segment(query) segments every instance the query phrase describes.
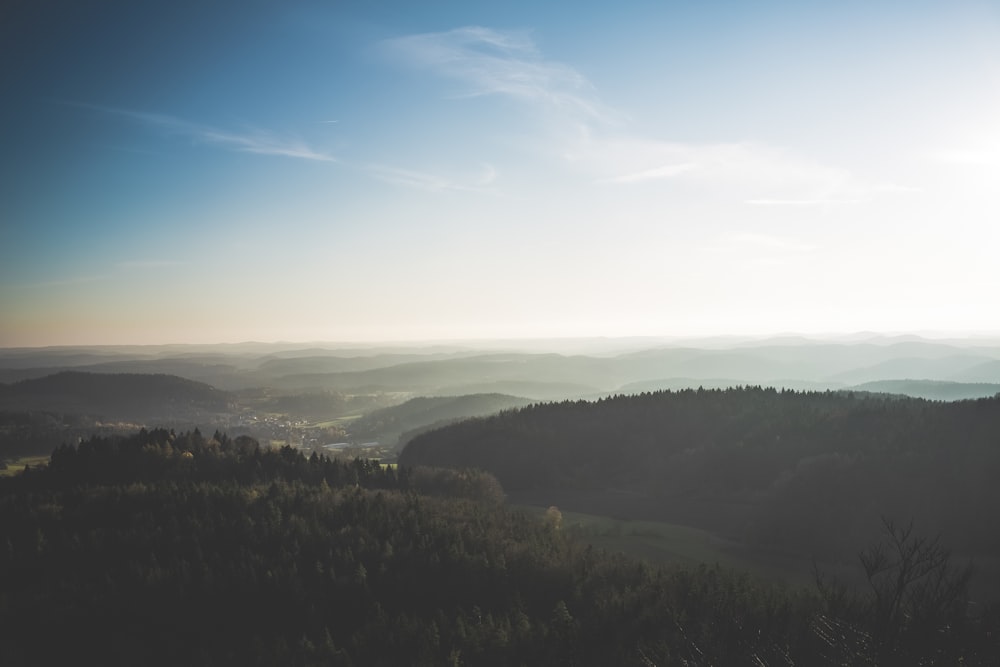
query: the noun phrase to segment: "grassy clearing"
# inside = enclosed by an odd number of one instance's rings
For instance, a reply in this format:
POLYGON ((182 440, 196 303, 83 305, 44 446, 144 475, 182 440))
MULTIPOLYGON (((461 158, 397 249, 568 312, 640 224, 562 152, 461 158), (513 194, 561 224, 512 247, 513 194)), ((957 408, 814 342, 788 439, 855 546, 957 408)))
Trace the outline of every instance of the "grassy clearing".
MULTIPOLYGON (((778 563, 752 554, 741 545, 704 530, 671 523, 637 520, 623 520, 605 516, 562 511, 561 529, 575 534, 594 547, 656 562, 694 565, 702 563, 717 564, 725 568, 745 571, 762 578, 795 586, 811 586, 813 582, 808 563, 778 563)), ((547 509, 537 506, 520 506, 525 510, 543 517, 547 509)))
POLYGON ((49 456, 30 456, 15 459, 7 463, 7 468, 0 471, 0 476, 13 476, 23 471, 27 464, 34 468, 35 467, 47 465, 49 461, 49 456))
POLYGON ((562 512, 562 529, 573 532, 597 546, 614 551, 619 551, 656 561, 684 562, 688 563, 717 562, 721 565, 735 565, 740 560, 725 550, 723 541, 707 531, 680 525, 660 522, 616 519, 611 517, 573 512, 562 512))
POLYGON ((325 421, 315 423, 309 426, 309 428, 321 428, 341 427, 355 420, 359 419, 362 415, 358 414, 359 415, 353 415, 345 416, 325 421))

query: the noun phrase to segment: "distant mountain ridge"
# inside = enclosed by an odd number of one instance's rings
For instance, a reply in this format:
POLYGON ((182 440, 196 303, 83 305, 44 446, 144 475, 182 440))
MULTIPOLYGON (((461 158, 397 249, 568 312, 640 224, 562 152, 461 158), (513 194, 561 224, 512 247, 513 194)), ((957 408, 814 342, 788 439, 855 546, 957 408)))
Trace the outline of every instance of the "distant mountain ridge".
POLYGON ((106 416, 107 418, 157 420, 171 418, 187 418, 222 412, 230 406, 231 398, 228 394, 204 383, 166 374, 111 374, 64 371, 41 378, 25 380, 8 385, 0 385, 0 408, 8 410, 38 410, 106 416))
POLYGON ((531 399, 501 394, 472 394, 456 396, 417 397, 398 405, 376 410, 351 423, 350 432, 356 438, 377 439, 388 445, 394 445, 404 434, 409 438, 419 432, 448 423, 467 418, 490 415, 507 409, 523 407, 532 403, 531 399))
MULTIPOLYGON (((859 392, 795 392, 751 387, 721 390, 685 390, 536 405, 436 429, 413 438, 399 456, 399 464, 478 468, 494 474, 515 501, 595 514, 682 523, 767 549, 780 548, 807 558, 812 554, 855 555, 883 516, 915 521, 928 535, 946 531, 953 544, 966 555, 1000 559, 1000 538, 994 529, 1000 520, 1000 446, 1000 396, 966 401, 940 402, 859 392)), ((1000 567, 992 571, 1000 587, 1000 567)))
POLYGON ((865 383, 850 388, 854 390, 903 395, 907 396, 932 400, 952 401, 982 398, 1000 395, 1000 383, 967 383, 924 380, 885 380, 865 383))
POLYGON ((567 353, 557 353, 555 343, 535 348, 497 342, 496 347, 465 345, 367 347, 271 346, 264 345, 139 348, 77 348, 29 350, 0 350, 0 383, 35 378, 66 370, 108 373, 164 373, 199 381, 227 391, 266 387, 287 391, 392 392, 414 396, 477 393, 506 393, 540 400, 591 397, 641 388, 694 386, 747 385, 781 386, 802 389, 838 389, 873 382, 905 380, 1000 384, 1000 342, 988 340, 928 340, 913 336, 879 337, 866 334, 839 340, 786 336, 767 339, 723 338, 669 342, 655 339, 634 339, 581 342, 563 341, 567 353))

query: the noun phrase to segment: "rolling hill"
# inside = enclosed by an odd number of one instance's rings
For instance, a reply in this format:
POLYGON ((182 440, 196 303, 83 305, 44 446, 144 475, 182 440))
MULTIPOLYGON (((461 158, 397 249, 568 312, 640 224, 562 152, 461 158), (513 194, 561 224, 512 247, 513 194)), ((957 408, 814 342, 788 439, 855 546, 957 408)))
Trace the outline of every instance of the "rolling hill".
MULTIPOLYGON (((398 441, 402 435, 463 419, 493 414, 508 409, 522 407, 531 403, 530 399, 500 394, 475 394, 471 395, 415 398, 398 405, 373 411, 350 424, 351 435, 357 439, 377 440, 390 445, 398 441)), ((406 444, 400 441, 399 446, 406 444)))
POLYGON ((147 421, 174 420, 184 423, 190 420, 227 411, 231 405, 230 395, 206 384, 171 375, 159 374, 111 374, 65 371, 50 376, 18 382, 0 387, 0 409, 11 411, 45 411, 95 415, 109 420, 113 419, 147 421))
POLYGON ((481 468, 496 475, 513 500, 596 514, 679 523, 716 532, 731 540, 802 557, 826 555, 850 560, 877 529, 880 515, 914 521, 928 534, 942 532, 965 554, 1000 563, 1000 539, 992 527, 1000 523, 1000 442, 1000 397, 948 403, 894 396, 840 392, 806 393, 747 388, 722 390, 686 390, 537 405, 452 425, 416 436, 399 455, 400 464, 481 468))

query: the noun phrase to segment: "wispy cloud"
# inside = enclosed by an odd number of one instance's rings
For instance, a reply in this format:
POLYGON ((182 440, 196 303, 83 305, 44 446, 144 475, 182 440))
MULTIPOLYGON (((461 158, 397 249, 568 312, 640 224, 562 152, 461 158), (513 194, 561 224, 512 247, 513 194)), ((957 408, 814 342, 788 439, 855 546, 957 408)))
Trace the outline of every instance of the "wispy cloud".
POLYGON ((482 166, 483 171, 478 180, 478 186, 485 187, 491 185, 496 180, 497 172, 495 168, 491 164, 485 163, 482 166))
POLYGON ((881 194, 900 194, 921 192, 921 188, 892 184, 866 184, 852 177, 827 190, 829 196, 812 198, 764 198, 748 199, 744 202, 749 205, 758 206, 799 207, 853 204, 859 204, 871 201, 874 196, 881 194))
POLYGON ((584 132, 574 148, 565 155, 570 162, 591 175, 596 183, 621 185, 652 184, 665 180, 692 189, 709 188, 715 196, 724 192, 729 199, 759 206, 812 206, 828 204, 854 204, 868 201, 877 194, 915 192, 916 188, 892 184, 868 183, 847 169, 828 165, 793 152, 757 142, 745 142, 702 144, 662 141, 634 136, 603 138, 584 132))
POLYGON ((463 83, 461 96, 502 95, 594 120, 611 121, 618 115, 601 103, 592 84, 579 72, 566 64, 546 59, 541 55, 527 32, 503 31, 473 26, 444 32, 419 34, 388 40, 382 44, 386 52, 413 66, 430 70, 463 83))
POLYGON ((825 199, 749 199, 744 203, 757 206, 812 206, 836 204, 854 204, 866 201, 863 199, 827 198, 825 199))
POLYGON ((567 158, 579 168, 592 174, 596 182, 607 184, 647 184, 663 181, 680 182, 692 187, 710 186, 716 191, 721 190, 741 199, 762 202, 792 201, 811 202, 832 199, 855 198, 854 192, 861 186, 848 170, 828 166, 767 145, 754 142, 699 144, 662 141, 637 137, 600 138, 585 134, 567 158))
POLYGON ((366 170, 373 176, 387 183, 429 191, 439 191, 457 189, 457 184, 443 177, 429 173, 383 165, 371 165, 366 170))
MULTIPOLYGON (((629 130, 626 114, 603 102, 594 84, 570 65, 544 57, 527 31, 504 31, 474 26, 444 32, 416 34, 382 42, 383 49, 402 63, 436 73, 461 84, 461 96, 494 95, 510 97, 549 111, 557 122, 550 127, 559 128, 540 138, 535 149, 563 158, 565 165, 597 184, 627 187, 649 187, 667 181, 712 196, 757 206, 807 206, 857 203, 870 200, 875 193, 906 192, 912 188, 866 182, 850 170, 830 165, 764 143, 749 141, 697 144, 646 137, 629 130)), ((427 189, 449 189, 438 179, 412 178, 401 172, 381 175, 385 179, 427 189)))
POLYGON ((382 181, 395 185, 432 192, 456 191, 486 193, 491 191, 489 187, 496 178, 496 171, 491 165, 483 164, 483 174, 476 177, 454 177, 438 173, 406 169, 385 165, 370 165, 365 169, 368 173, 382 181))
POLYGON ((752 247, 757 249, 781 252, 799 253, 810 252, 816 249, 815 245, 789 237, 747 232, 733 232, 725 235, 723 241, 730 246, 752 247))
POLYGON ((981 167, 993 167, 1000 166, 1000 141, 996 146, 992 147, 988 145, 977 148, 963 148, 938 151, 930 154, 931 159, 947 164, 954 165, 981 167))
POLYGON ((791 237, 751 232, 728 232, 717 238, 714 244, 703 247, 708 261, 721 262, 730 267, 740 267, 750 270, 770 269, 800 265, 815 258, 818 247, 813 244, 791 237))
POLYGON ((698 168, 697 163, 668 164, 631 173, 627 173, 612 177, 602 180, 606 183, 635 183, 660 180, 669 179, 694 170, 698 168))
POLYGON ((74 105, 121 117, 160 129, 170 134, 187 137, 197 142, 218 146, 230 150, 254 154, 278 156, 317 161, 335 161, 334 157, 313 149, 300 139, 285 137, 262 129, 251 129, 241 133, 190 122, 171 115, 84 104, 74 105))

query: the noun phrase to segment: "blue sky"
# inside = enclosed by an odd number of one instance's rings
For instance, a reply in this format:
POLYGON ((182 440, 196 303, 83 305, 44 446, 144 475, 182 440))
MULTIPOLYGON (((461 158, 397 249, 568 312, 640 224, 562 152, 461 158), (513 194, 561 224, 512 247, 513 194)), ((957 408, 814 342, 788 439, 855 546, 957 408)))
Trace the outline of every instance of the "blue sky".
POLYGON ((1000 6, 993 2, 722 3, 710 2, 520 3, 39 2, 0 9, 0 148, 0 346, 241 341, 365 341, 564 336, 677 335, 875 331, 999 332, 1000 183, 1000 6))

